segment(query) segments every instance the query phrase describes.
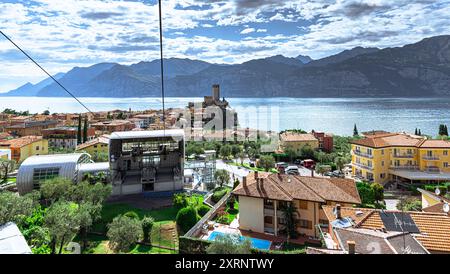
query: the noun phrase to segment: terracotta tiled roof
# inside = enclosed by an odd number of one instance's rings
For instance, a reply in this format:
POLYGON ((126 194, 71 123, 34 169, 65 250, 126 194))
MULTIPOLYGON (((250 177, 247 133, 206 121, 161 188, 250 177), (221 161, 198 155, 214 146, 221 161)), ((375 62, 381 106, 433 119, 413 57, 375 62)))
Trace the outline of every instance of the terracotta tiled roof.
POLYGON ((24 136, 24 137, 13 139, 2 141, 0 141, 0 145, 8 146, 11 148, 20 148, 30 144, 41 140, 42 138, 42 136, 24 136))
POLYGON ((426 139, 423 137, 411 135, 404 133, 388 133, 385 134, 370 135, 363 139, 355 140, 351 142, 353 144, 371 147, 375 148, 379 148, 393 146, 408 146, 417 147, 421 145, 426 139))
MULTIPOLYGON (((405 212, 410 215, 420 231, 420 234, 412 234, 428 251, 443 252, 450 252, 450 216, 443 213, 421 212, 405 212)), ((355 222, 354 228, 371 229, 376 230, 385 229, 383 222, 381 219, 380 214, 381 210, 375 209, 366 209, 341 207, 341 217, 351 217, 355 222), (363 216, 357 216, 356 212, 360 211, 364 212, 363 216)), ((329 206, 322 206, 327 217, 331 221, 336 219, 332 211, 333 207, 329 206)), ((399 211, 389 211, 385 210, 385 212, 401 212, 399 211)))
POLYGON ((445 203, 441 202, 439 203, 438 203, 428 207, 422 209, 422 211, 426 212, 443 213, 444 213, 443 209, 443 205, 444 207, 445 203))
POLYGON ((85 143, 81 144, 77 146, 76 150, 80 150, 84 149, 93 145, 100 144, 109 144, 109 139, 108 135, 104 135, 102 136, 101 136, 85 143))
POLYGON ((419 146, 422 148, 439 148, 450 149, 450 141, 444 140, 426 140, 419 146))
POLYGON ((243 182, 232 192, 237 195, 273 199, 285 200, 289 201, 294 200, 303 200, 319 202, 333 201, 347 203, 357 204, 361 203, 359 195, 356 190, 356 186, 353 180, 329 178, 308 177, 293 175, 286 175, 266 173, 259 173, 260 182, 256 183, 255 174, 251 173, 245 179, 246 183, 243 182))
POLYGON ((318 141, 316 137, 312 134, 310 133, 306 133, 302 134, 302 133, 289 132, 285 132, 281 134, 280 133, 280 137, 281 141, 286 142, 293 142, 312 141, 318 141))

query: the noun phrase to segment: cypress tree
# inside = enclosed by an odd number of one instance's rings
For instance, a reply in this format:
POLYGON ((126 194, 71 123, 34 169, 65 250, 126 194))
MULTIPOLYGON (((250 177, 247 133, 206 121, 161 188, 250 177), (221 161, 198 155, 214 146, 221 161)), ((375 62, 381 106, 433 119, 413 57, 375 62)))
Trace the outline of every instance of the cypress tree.
POLYGON ((418 133, 418 135, 421 136, 422 134, 421 135, 421 130, 419 128, 418 133))
POLYGON ((82 143, 81 128, 82 120, 81 122, 82 117, 81 119, 81 113, 78 118, 78 123, 77 138, 77 143, 78 145, 82 143))
POLYGON ((415 129, 415 133, 413 134, 418 135, 418 131, 416 127, 415 129))
POLYGON ((84 120, 83 135, 83 143, 87 142, 88 134, 88 120, 86 115, 84 120))
POLYGON ((448 136, 448 130, 447 125, 444 125, 444 132, 443 132, 445 136, 448 136))
POLYGON ((356 124, 355 122, 353 132, 353 136, 358 136, 359 135, 358 130, 356 124))

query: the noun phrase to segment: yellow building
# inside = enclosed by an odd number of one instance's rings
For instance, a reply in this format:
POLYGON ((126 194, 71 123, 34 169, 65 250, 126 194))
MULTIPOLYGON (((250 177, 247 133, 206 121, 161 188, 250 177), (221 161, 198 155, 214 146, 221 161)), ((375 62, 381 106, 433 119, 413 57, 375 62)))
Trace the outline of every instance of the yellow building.
POLYGON ((11 159, 19 163, 31 156, 36 155, 44 155, 48 154, 48 140, 42 138, 42 136, 27 136, 19 138, 7 140, 0 142, 0 149, 11 149, 11 159))
POLYGON ((319 235, 316 225, 328 225, 326 216, 322 209, 322 205, 327 205, 334 206, 338 204, 349 207, 362 203, 354 181, 350 179, 343 179, 319 177, 306 177, 294 175, 290 175, 255 172, 250 174, 237 186, 233 192, 239 198, 239 229, 252 232, 272 234, 276 236, 281 236, 285 234, 286 224, 286 220, 284 216, 284 208, 290 203, 295 209, 294 217, 299 235, 306 235, 317 239, 319 235))
POLYGON ((283 132, 285 133, 280 134, 280 146, 281 150, 291 149, 297 152, 298 154, 303 147, 308 146, 312 148, 313 149, 318 149, 319 147, 319 141, 313 134, 309 133, 283 132))
POLYGON ((11 152, 10 149, 0 149, 0 159, 6 160, 10 160, 11 156, 11 152))
POLYGON ((106 155, 109 151, 109 135, 103 135, 90 141, 79 145, 77 146, 76 151, 83 151, 91 155, 106 153, 106 155))
POLYGON ((424 137, 402 133, 387 133, 383 134, 370 135, 365 138, 358 140, 352 141, 352 171, 354 176, 362 179, 379 183, 383 185, 389 182, 433 182, 450 180, 450 141, 438 140, 428 140, 424 137))

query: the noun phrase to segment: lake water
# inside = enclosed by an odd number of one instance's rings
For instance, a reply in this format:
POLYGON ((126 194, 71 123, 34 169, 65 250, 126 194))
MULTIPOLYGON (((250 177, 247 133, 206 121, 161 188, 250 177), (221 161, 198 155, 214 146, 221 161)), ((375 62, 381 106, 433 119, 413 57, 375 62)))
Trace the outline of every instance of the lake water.
MULTIPOLYGON (((344 99, 334 98, 315 98, 311 99, 295 98, 227 98, 233 108, 237 110, 241 126, 248 126, 252 128, 279 130, 294 128, 329 132, 341 135, 351 135, 353 131, 353 126, 356 122, 359 132, 376 129, 381 129, 389 131, 401 131, 414 132, 415 128, 420 128, 423 134, 437 135, 439 123, 450 125, 450 98, 417 98, 413 99, 399 98, 348 98, 344 99)), ((4 97, 0 97, 0 110, 10 108, 22 111, 28 110, 32 113, 41 112, 47 109, 51 112, 86 112, 73 98, 4 97)), ((117 109, 129 110, 161 109, 161 98, 79 98, 85 105, 93 111, 101 111, 117 109)), ((189 101, 201 101, 203 98, 166 98, 166 108, 171 107, 179 108, 186 106, 189 101)))

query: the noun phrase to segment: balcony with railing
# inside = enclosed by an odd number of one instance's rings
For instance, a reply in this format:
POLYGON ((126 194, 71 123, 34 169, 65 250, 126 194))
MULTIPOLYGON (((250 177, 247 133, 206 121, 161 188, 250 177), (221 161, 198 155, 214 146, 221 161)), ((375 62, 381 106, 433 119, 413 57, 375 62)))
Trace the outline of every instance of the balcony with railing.
POLYGON ((391 168, 389 169, 398 170, 417 170, 420 168, 416 165, 393 165, 389 167, 391 168))
POLYGON ((372 154, 364 153, 358 150, 352 150, 353 154, 361 157, 369 158, 373 158, 373 155, 372 154))
POLYGON ((364 164, 358 163, 352 163, 352 165, 354 165, 356 167, 362 168, 364 169, 373 170, 373 166, 369 166, 364 164))
POLYGON ((411 153, 394 153, 391 155, 395 158, 414 158, 415 155, 411 153))
POLYGON ((440 159, 438 156, 434 155, 425 155, 421 157, 425 160, 428 160, 435 161, 440 159))
POLYGON ((435 166, 427 166, 429 167, 425 167, 425 171, 431 173, 439 173, 440 171, 439 167, 435 166))

